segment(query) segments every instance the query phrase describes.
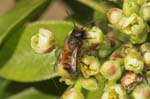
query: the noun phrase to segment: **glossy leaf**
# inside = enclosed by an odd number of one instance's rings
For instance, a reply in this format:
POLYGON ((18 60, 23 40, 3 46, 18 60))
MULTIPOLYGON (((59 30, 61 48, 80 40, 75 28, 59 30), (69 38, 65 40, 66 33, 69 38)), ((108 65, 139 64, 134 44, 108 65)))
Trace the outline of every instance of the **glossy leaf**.
MULTIPOLYGON (((41 99, 45 98, 45 97, 49 97, 51 99, 50 97, 54 96, 55 98, 56 99, 56 97, 59 98, 67 87, 64 83, 60 83, 59 80, 59 78, 54 78, 56 79, 51 79, 43 81, 38 82, 26 83, 17 82, 5 80, 1 79, 3 80, 0 80, 0 99, 5 99, 12 96, 13 97, 15 96, 16 98, 16 93, 20 98, 20 91, 21 93, 25 91, 27 90, 25 89, 33 89, 37 92, 35 93, 35 92, 32 94, 27 94, 28 97, 30 96, 34 96, 37 95, 36 93, 39 92, 37 93, 41 95, 39 96, 43 96, 43 98, 40 98, 41 99)), ((29 99, 30 99, 30 98, 26 98, 29 99)), ((38 99, 39 99, 39 98, 36 98, 38 99)))
POLYGON ((10 83, 11 82, 6 80, 0 79, 0 99, 4 99, 6 97, 10 96, 11 94, 7 92, 6 87, 7 89, 7 87, 10 83))
POLYGON ((15 95, 8 98, 5 99, 57 99, 57 96, 43 93, 34 88, 31 88, 27 89, 15 95))
POLYGON ((109 7, 110 7, 112 6, 107 6, 109 5, 105 2, 101 0, 102 1, 90 0, 77 0, 80 2, 92 8, 100 13, 99 19, 106 19, 106 13, 109 7))
POLYGON ((48 5, 51 0, 32 0, 32 3, 31 0, 22 0, 18 2, 14 5, 14 7, 10 9, 7 13, 1 16, 0 17, 0 44, 4 41, 2 40, 6 40, 6 37, 8 37, 13 34, 12 31, 17 30, 19 29, 17 28, 20 28, 23 24, 24 23, 34 18, 40 14, 47 5, 48 5), (9 36, 8 35, 9 34, 10 34, 9 36))
POLYGON ((43 54, 38 54, 33 51, 30 45, 31 37, 36 34, 38 33, 39 28, 43 28, 48 29, 53 32, 57 42, 56 42, 58 46, 62 46, 64 39, 68 33, 73 27, 72 23, 62 21, 53 21, 51 22, 38 22, 28 25, 23 31, 19 31, 15 33, 11 37, 9 40, 7 40, 0 50, 0 76, 5 78, 7 79, 25 82, 30 82, 43 80, 51 78, 56 76, 57 75, 54 70, 54 64, 56 60, 55 53, 54 49, 51 53, 43 54))
POLYGON ((80 23, 81 24, 85 24, 92 20, 93 20, 93 15, 92 17, 93 13, 93 9, 86 5, 82 3, 78 2, 78 0, 63 0, 67 5, 68 6, 70 7, 72 12, 71 15, 72 16, 67 17, 67 21, 68 20, 74 21, 73 20, 76 22, 80 23))

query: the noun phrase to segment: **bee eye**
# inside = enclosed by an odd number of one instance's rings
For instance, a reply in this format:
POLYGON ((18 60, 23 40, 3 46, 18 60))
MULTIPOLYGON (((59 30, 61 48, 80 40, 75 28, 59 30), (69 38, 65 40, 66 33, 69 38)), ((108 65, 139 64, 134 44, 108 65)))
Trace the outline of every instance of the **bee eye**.
POLYGON ((75 33, 74 31, 74 36, 81 39, 84 38, 84 33, 80 31, 76 31, 75 33))
POLYGON ((75 35, 77 37, 82 37, 82 33, 80 32, 76 32, 75 35))

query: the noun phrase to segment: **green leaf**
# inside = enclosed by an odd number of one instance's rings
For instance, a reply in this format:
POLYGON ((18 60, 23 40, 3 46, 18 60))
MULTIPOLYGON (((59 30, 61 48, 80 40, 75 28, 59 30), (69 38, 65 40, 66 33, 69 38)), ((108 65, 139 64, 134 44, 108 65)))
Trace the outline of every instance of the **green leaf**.
POLYGON ((7 79, 25 82, 30 82, 43 80, 51 78, 57 76, 57 75, 54 70, 54 64, 56 60, 55 53, 54 49, 51 53, 43 54, 38 54, 33 51, 30 45, 31 37, 36 34, 38 33, 39 28, 43 28, 48 29, 53 32, 56 38, 56 42, 58 46, 62 46, 64 39, 68 33, 73 27, 72 23, 61 21, 55 21, 47 22, 49 21, 45 22, 37 22, 29 25, 25 28, 23 32, 21 31, 19 31, 15 33, 7 40, 0 50, 0 76, 7 79))
MULTIPOLYGON (((50 96, 60 97, 64 91, 65 91, 67 87, 64 83, 60 83, 59 80, 59 78, 54 78, 56 79, 51 79, 43 81, 38 82, 26 83, 17 82, 5 80, 1 79, 3 80, 0 80, 0 99, 5 99, 11 96, 16 96, 16 94, 20 94, 18 93, 22 92, 27 89, 31 88, 34 89, 32 88, 37 89, 35 90, 45 95, 50 96)), ((34 94, 29 94, 32 95, 34 94)), ((39 99, 38 97, 37 99, 39 99)))
POLYGON ((99 89, 95 91, 88 92, 86 96, 86 99, 101 99, 101 95, 102 96, 105 85, 106 79, 105 81, 104 77, 102 77, 99 73, 96 77, 96 78, 98 81, 98 83, 99 89))
POLYGON ((0 99, 4 99, 6 97, 10 95, 10 93, 6 92, 6 89, 7 87, 10 83, 10 81, 0 79, 0 99))
POLYGON ((49 94, 46 94, 41 92, 34 88, 30 88, 28 89, 27 89, 15 95, 8 98, 6 99, 57 99, 57 96, 49 94))
POLYGON ((99 19, 106 19, 106 13, 108 9, 108 8, 112 7, 106 3, 107 2, 100 0, 102 1, 90 0, 77 0, 80 2, 92 8, 100 13, 99 19))
POLYGON ((92 17, 93 13, 93 9, 88 6, 81 3, 76 0, 63 0, 67 5, 68 6, 69 6, 72 12, 73 12, 71 16, 67 17, 67 20, 69 20, 77 22, 81 24, 83 24, 87 23, 92 20, 93 20, 93 15, 92 17))
POLYGON ((2 43, 6 36, 11 33, 11 35, 13 34, 12 31, 14 30, 18 30, 18 28, 20 28, 23 24, 24 23, 30 20, 35 18, 36 16, 40 14, 49 3, 52 0, 31 0, 33 1, 29 0, 22 0, 18 2, 17 2, 14 7, 9 10, 5 15, 1 16, 0 17, 0 44, 2 43))

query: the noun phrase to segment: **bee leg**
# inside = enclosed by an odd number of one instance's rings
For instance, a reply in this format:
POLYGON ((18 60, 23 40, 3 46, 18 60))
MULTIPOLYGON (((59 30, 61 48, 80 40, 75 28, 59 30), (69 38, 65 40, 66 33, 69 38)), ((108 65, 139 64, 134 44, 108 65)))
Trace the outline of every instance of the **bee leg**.
POLYGON ((57 48, 55 52, 55 55, 57 60, 55 61, 53 71, 56 72, 58 67, 59 61, 60 63, 61 55, 61 49, 59 48, 57 48))

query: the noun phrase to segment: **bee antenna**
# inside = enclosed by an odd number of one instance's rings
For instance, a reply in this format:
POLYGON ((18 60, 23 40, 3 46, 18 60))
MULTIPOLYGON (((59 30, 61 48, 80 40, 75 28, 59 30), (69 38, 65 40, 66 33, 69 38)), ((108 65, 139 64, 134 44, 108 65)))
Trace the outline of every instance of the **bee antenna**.
POLYGON ((74 26, 75 29, 76 26, 75 21, 71 15, 69 11, 70 10, 66 10, 67 15, 70 16, 72 22, 74 26))
POLYGON ((87 26, 91 26, 92 25, 97 21, 100 19, 95 19, 93 20, 92 20, 85 24, 83 26, 81 29, 82 30, 87 26))

